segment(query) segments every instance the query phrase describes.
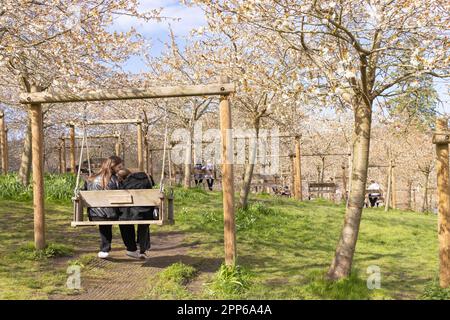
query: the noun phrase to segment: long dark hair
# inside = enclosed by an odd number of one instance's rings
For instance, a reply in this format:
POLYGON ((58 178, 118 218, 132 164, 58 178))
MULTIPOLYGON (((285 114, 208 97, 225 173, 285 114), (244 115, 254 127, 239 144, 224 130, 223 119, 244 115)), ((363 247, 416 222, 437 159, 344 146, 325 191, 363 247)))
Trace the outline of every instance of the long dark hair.
POLYGON ((105 159, 102 163, 100 170, 89 178, 91 182, 92 181, 98 177, 102 178, 101 179, 100 183, 102 188, 105 189, 114 174, 113 168, 123 162, 121 158, 117 156, 110 156, 109 158, 105 159))

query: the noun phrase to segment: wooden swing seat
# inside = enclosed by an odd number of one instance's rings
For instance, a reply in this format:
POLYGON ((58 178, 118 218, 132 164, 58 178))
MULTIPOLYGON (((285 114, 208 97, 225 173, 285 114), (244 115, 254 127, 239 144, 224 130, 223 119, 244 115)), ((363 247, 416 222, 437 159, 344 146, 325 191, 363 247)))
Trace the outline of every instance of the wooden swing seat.
POLYGON ((156 189, 134 189, 132 190, 106 190, 84 191, 79 191, 78 196, 73 198, 74 206, 74 218, 71 224, 72 227, 83 226, 110 225, 128 225, 143 224, 162 225, 174 223, 173 214, 173 196, 168 197, 162 192, 156 189), (109 207, 113 208, 140 207, 159 207, 159 220, 133 220, 91 221, 83 221, 84 212, 84 208, 93 208, 96 207, 109 207))

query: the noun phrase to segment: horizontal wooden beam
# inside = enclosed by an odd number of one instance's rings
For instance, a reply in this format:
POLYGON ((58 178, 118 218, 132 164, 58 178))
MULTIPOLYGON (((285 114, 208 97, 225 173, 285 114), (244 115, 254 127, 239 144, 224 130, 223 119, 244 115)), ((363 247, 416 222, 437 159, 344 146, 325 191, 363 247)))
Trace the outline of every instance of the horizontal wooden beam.
POLYGON ((263 158, 261 159, 268 158, 272 158, 276 157, 283 158, 291 157, 295 157, 295 155, 264 155, 256 157, 259 158, 263 158))
MULTIPOLYGON (((387 168, 391 166, 389 165, 370 165, 367 167, 372 168, 387 168)), ((392 167, 395 167, 395 165, 392 165, 392 167)))
POLYGON ((112 119, 108 120, 96 120, 84 122, 75 121, 71 121, 67 122, 67 125, 73 125, 77 126, 88 125, 93 125, 114 124, 139 124, 143 122, 143 120, 141 119, 112 119))
POLYGON ((198 85, 187 85, 167 87, 157 87, 129 89, 113 89, 89 91, 83 91, 76 93, 65 91, 26 93, 20 95, 20 103, 24 104, 49 103, 60 103, 75 102, 98 101, 120 100, 143 99, 164 98, 177 97, 201 96, 222 95, 227 95, 235 92, 235 85, 230 83, 218 83, 220 84, 198 85))
MULTIPOLYGON (((87 136, 87 139, 99 139, 114 138, 118 138, 121 136, 118 134, 104 134, 106 135, 101 135, 87 136)), ((83 136, 76 136, 75 139, 79 140, 83 139, 83 136)), ((70 140, 70 137, 63 137, 59 139, 65 139, 70 140)))
MULTIPOLYGON (((100 145, 89 145, 90 150, 91 149, 93 148, 97 148, 99 149, 103 147, 100 145)), ((58 146, 52 149, 56 150, 60 150, 61 148, 61 146, 58 146)), ((80 146, 75 146, 75 148, 79 149, 82 147, 80 146)), ((70 149, 70 146, 65 146, 66 149, 70 149)), ((86 146, 83 147, 86 148, 86 146)))
MULTIPOLYGON (((258 138, 294 138, 298 136, 299 135, 279 135, 275 136, 267 135, 262 135, 258 138)), ((235 136, 232 138, 236 140, 243 139, 247 139, 256 138, 256 136, 249 135, 251 136, 235 136)))
POLYGON ((326 154, 318 153, 316 154, 303 154, 300 156, 326 156, 324 157, 329 156, 349 156, 352 154, 348 153, 330 153, 326 154))

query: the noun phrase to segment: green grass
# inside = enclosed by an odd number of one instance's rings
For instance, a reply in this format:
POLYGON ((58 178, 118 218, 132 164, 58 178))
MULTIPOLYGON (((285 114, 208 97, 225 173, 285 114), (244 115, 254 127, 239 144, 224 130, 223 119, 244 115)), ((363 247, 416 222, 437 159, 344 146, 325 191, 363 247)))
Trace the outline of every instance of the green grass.
POLYGON ((186 288, 186 284, 196 276, 197 271, 194 267, 178 262, 169 266, 165 270, 149 279, 148 284, 149 284, 149 288, 144 295, 143 299, 189 299, 193 297, 186 288))
MULTIPOLYGON (((436 226, 436 216, 396 210, 392 210, 387 213, 381 208, 364 210, 354 262, 354 271, 349 279, 334 283, 326 281, 324 276, 332 259, 342 226, 345 209, 342 205, 338 205, 322 200, 299 202, 294 200, 263 195, 252 197, 248 210, 238 210, 236 214, 238 264, 252 274, 251 285, 245 290, 238 294, 239 298, 250 299, 410 299, 422 297, 426 286, 433 278, 438 268, 438 248, 436 226), (379 266, 381 271, 381 289, 368 290, 366 283, 368 277, 367 268, 372 265, 379 266)), ((199 244, 189 253, 208 262, 221 262, 223 258, 223 215, 221 207, 221 192, 202 194, 203 199, 197 199, 193 204, 187 194, 183 199, 177 199, 176 228, 185 231, 189 242, 199 244)), ((202 297, 209 297, 205 292, 202 297)))
MULTIPOLYGON (((440 289, 435 278, 438 271, 438 246, 436 224, 436 216, 396 210, 385 213, 383 209, 364 209, 354 260, 352 276, 337 282, 328 282, 324 276, 333 256, 342 226, 345 207, 322 200, 300 202, 290 199, 272 197, 268 195, 252 196, 249 207, 245 210, 236 210, 238 268, 231 270, 221 267, 223 260, 223 227, 222 194, 218 192, 206 192, 201 189, 185 190, 177 188, 175 192, 175 225, 163 227, 164 231, 185 233, 185 244, 189 249, 184 264, 175 264, 148 281, 149 288, 143 298, 160 299, 205 299, 248 299, 448 299, 450 295, 447 290, 440 289), (381 289, 368 290, 366 283, 368 266, 379 266, 381 273, 381 289), (190 283, 199 283, 194 291, 190 289, 190 283)), ((17 191, 0 191, 0 299, 46 299, 52 293, 65 293, 66 269, 69 264, 84 266, 91 262, 98 245, 98 234, 95 228, 74 229, 70 227, 72 209, 69 201, 73 182, 68 182, 61 192, 51 191, 59 196, 49 197, 46 205, 47 241, 52 244, 50 252, 37 254, 26 245, 33 240, 32 204, 17 191), (7 200, 9 196, 19 200, 7 200)), ((54 177, 52 185, 60 184, 63 178, 54 177)), ((116 229, 114 239, 120 239, 116 229)), ((159 228, 152 228, 152 232, 158 232, 159 228)), ((1 179, 13 179, 9 176, 1 179)))

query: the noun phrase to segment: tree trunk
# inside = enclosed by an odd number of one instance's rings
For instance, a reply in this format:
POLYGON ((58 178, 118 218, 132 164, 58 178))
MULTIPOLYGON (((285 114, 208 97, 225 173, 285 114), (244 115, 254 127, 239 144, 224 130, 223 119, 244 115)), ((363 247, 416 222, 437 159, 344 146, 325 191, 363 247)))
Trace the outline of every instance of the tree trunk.
POLYGON ((368 168, 370 140, 371 120, 371 105, 361 102, 355 109, 355 140, 353 148, 353 162, 351 180, 351 186, 348 206, 346 210, 345 218, 339 242, 337 246, 334 258, 328 272, 328 277, 333 280, 337 280, 348 276, 351 272, 352 262, 358 236, 362 211, 364 203, 368 168))
POLYGON ((257 151, 258 139, 258 129, 256 129, 256 137, 254 142, 250 148, 250 154, 249 161, 247 164, 244 175, 242 187, 240 193, 240 200, 239 204, 241 208, 246 208, 248 205, 248 198, 250 191, 251 184, 254 170, 257 151))
POLYGON ((24 145, 21 158, 21 162, 19 171, 18 176, 19 181, 25 186, 27 186, 30 184, 31 164, 32 157, 31 138, 31 127, 30 118, 28 121, 26 133, 24 141, 24 145))
POLYGON ((412 180, 408 180, 407 183, 407 210, 412 211, 412 186, 413 182, 412 180))

